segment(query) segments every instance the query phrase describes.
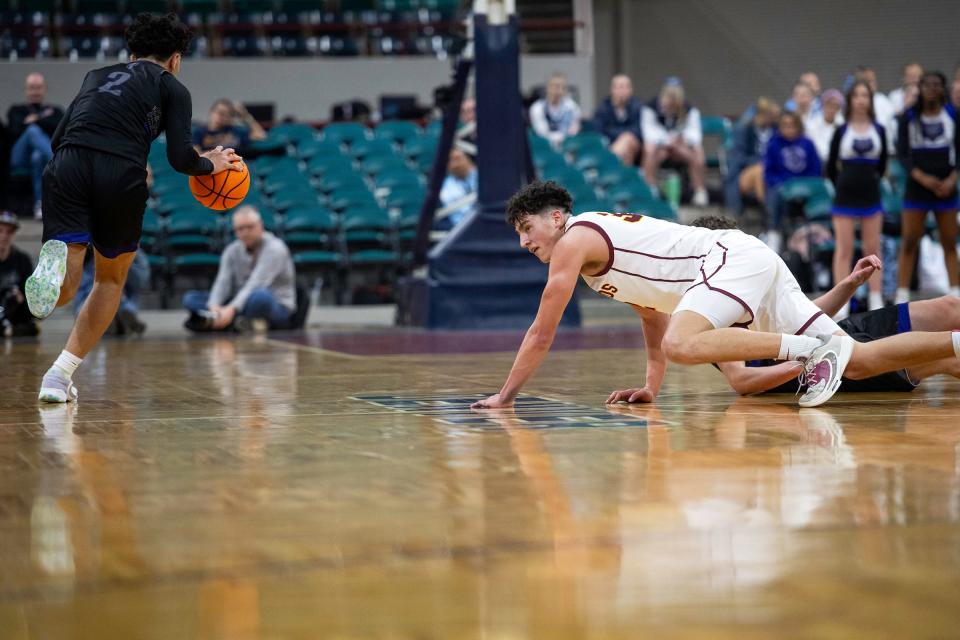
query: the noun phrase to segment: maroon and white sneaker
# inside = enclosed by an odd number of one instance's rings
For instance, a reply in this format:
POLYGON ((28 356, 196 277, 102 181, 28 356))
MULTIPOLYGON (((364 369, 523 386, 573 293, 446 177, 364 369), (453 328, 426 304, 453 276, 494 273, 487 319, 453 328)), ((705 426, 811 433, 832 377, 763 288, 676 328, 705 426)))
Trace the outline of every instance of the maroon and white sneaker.
POLYGON ((848 336, 836 335, 822 335, 817 337, 825 343, 812 351, 805 365, 803 382, 807 388, 806 392, 800 399, 798 404, 802 407, 815 407, 823 404, 829 400, 840 387, 842 375, 853 353, 854 345, 854 340, 848 336))

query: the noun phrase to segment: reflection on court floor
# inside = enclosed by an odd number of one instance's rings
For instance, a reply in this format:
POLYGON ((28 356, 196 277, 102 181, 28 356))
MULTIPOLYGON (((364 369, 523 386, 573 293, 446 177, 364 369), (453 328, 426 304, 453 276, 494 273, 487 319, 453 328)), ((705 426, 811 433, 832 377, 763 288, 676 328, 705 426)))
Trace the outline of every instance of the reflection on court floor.
MULTIPOLYGON (((535 396, 520 395, 516 401, 510 416, 513 428, 542 429, 583 428, 644 428, 655 425, 664 426, 668 422, 614 414, 602 408, 592 407, 535 396)), ((468 427, 480 430, 501 430, 503 426, 497 411, 474 411, 469 408, 470 404, 488 396, 482 393, 470 395, 359 395, 352 398, 386 408, 431 418, 443 424, 468 427)))

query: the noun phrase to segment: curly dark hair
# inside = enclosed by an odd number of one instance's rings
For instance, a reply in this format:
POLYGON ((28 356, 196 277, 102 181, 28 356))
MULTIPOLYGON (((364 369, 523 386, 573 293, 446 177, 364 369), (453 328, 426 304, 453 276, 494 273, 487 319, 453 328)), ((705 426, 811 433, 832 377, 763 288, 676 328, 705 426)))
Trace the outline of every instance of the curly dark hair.
POLYGON ((549 208, 558 208, 569 214, 572 209, 572 198, 569 192, 555 181, 535 181, 518 190, 508 201, 506 209, 506 222, 515 228, 525 216, 540 213, 549 208))
POLYGON ((708 215, 699 217, 690 223, 690 226, 715 230, 738 229, 738 223, 734 220, 725 216, 713 215, 715 216, 708 215))
POLYGON ((144 12, 137 15, 134 21, 125 31, 125 37, 128 47, 133 55, 139 58, 151 57, 160 60, 166 60, 175 53, 185 53, 193 37, 191 30, 179 20, 175 13, 170 13, 164 16, 144 12))

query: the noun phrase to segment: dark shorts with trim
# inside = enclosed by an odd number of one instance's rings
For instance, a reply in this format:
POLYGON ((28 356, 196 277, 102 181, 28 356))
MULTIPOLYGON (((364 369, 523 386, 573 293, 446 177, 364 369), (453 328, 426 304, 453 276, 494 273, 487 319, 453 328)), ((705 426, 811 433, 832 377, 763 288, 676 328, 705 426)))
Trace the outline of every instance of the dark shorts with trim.
MULTIPOLYGON (((909 331, 911 327, 907 302, 899 305, 885 307, 878 310, 852 315, 838 323, 842 330, 859 342, 867 342, 909 331)), ((918 386, 908 378, 906 370, 901 369, 860 380, 843 379, 840 390, 844 392, 911 392, 918 386)), ((798 381, 792 380, 766 392, 769 393, 795 393, 798 388, 798 381)), ((758 362, 747 364, 756 366, 758 362)))
POLYGON ((142 220, 148 195, 145 167, 124 158, 100 151, 76 146, 67 146, 59 149, 44 170, 42 203, 43 215, 43 241, 57 239, 69 243, 92 243, 99 253, 109 258, 137 250, 142 230, 142 220))

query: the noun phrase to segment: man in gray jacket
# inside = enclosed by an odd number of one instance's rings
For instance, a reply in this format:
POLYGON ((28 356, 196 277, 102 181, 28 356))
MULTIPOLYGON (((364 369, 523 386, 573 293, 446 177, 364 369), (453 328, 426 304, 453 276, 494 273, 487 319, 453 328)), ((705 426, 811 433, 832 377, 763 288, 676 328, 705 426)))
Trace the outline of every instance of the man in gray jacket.
POLYGON ((232 223, 237 239, 228 245, 222 255, 217 275, 212 290, 208 292, 193 290, 184 295, 183 304, 192 313, 184 326, 193 331, 223 330, 230 328, 241 329, 250 319, 259 318, 266 320, 270 329, 283 329, 288 327, 296 306, 294 265, 289 251, 284 242, 265 230, 259 212, 253 206, 243 206, 234 211, 232 223))

